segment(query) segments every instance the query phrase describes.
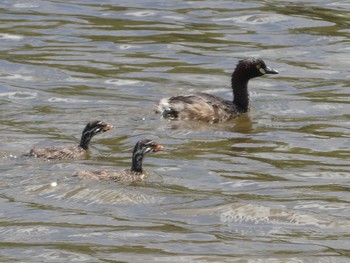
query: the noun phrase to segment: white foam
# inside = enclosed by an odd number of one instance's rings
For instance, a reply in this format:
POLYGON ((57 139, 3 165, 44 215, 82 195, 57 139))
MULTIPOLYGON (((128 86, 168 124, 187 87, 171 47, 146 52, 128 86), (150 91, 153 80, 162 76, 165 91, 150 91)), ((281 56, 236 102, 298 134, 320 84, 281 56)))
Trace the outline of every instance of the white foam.
POLYGON ((125 50, 129 49, 133 47, 132 45, 122 45, 121 44, 120 49, 125 50))
POLYGON ((132 80, 115 79, 109 79, 111 80, 106 80, 105 83, 114 85, 118 86, 129 85, 134 85, 140 83, 140 81, 132 80))
POLYGON ((139 17, 151 16, 155 14, 155 12, 147 11, 142 11, 138 12, 130 12, 125 14, 127 15, 139 17))
POLYGON ((17 41, 21 40, 25 37, 22 36, 10 34, 2 33, 0 33, 0 39, 12 40, 17 41))
POLYGON ((25 76, 18 74, 9 74, 11 75, 1 76, 0 79, 16 80, 32 81, 33 79, 33 77, 31 76, 25 76))
POLYGON ((37 8, 40 6, 28 3, 18 3, 13 5, 15 6, 13 7, 18 8, 37 8))

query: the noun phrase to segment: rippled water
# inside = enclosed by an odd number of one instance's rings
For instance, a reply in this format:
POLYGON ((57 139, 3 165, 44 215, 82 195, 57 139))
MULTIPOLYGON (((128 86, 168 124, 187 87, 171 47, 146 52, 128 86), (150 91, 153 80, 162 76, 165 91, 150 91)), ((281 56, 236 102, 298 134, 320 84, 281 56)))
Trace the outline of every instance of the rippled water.
POLYGON ((0 107, 1 113, 0 170, 0 262, 319 262, 350 262, 350 166, 349 162, 350 112, 350 57, 349 52, 350 4, 345 1, 324 0, 320 1, 108 1, 2 0, 1 5, 0 55, 0 107), (190 122, 169 122, 152 113, 155 103, 162 97, 184 93, 203 91, 230 98, 230 75, 239 58, 261 56, 268 65, 278 70, 281 74, 252 80, 250 84, 253 111, 228 123, 213 125, 190 122), (144 165, 149 175, 148 182, 134 185, 87 181, 71 176, 76 169, 125 168, 130 166, 131 149, 137 140, 145 137, 152 138, 167 147, 166 152, 148 155, 144 165), (92 119, 101 119, 114 125, 117 129, 94 138, 90 156, 84 160, 53 162, 20 157, 33 146, 68 145, 76 143, 86 122, 92 119))

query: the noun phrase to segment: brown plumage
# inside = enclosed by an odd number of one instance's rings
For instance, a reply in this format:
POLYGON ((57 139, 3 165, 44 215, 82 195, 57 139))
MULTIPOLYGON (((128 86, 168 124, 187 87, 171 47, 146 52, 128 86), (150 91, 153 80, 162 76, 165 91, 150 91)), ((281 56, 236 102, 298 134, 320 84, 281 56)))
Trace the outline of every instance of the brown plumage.
POLYGON ((32 148, 27 156, 37 157, 52 160, 74 159, 81 157, 86 153, 89 147, 89 144, 92 138, 97 134, 105 132, 113 128, 114 127, 101 121, 95 120, 97 121, 92 121, 88 123, 83 131, 79 145, 75 145, 66 147, 48 147, 42 148, 36 147, 32 148))
POLYGON ((157 144, 153 141, 148 139, 144 139, 137 142, 134 148, 132 158, 132 165, 131 169, 125 170, 97 170, 93 171, 81 170, 77 171, 74 175, 84 179, 89 179, 106 180, 118 182, 128 182, 128 183, 141 181, 145 179, 145 175, 143 172, 142 165, 143 159, 146 153, 151 152, 156 152, 161 151, 164 149, 162 145, 157 144))
POLYGON ((155 110, 157 113, 161 113, 162 117, 168 119, 197 120, 211 123, 215 123, 227 121, 249 110, 249 104, 248 83, 250 79, 268 74, 278 74, 277 71, 266 66, 263 60, 258 58, 250 58, 239 61, 232 75, 231 82, 234 97, 233 101, 223 99, 217 96, 205 93, 198 93, 187 95, 183 95, 166 98, 161 99, 155 110))

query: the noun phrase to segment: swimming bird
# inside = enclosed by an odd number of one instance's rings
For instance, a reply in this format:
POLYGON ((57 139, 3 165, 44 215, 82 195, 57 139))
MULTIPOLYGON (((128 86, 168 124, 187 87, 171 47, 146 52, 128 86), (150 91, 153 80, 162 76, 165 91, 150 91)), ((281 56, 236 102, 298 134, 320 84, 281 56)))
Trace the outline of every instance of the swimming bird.
POLYGON ((143 171, 142 165, 145 154, 151 152, 156 152, 164 150, 164 147, 151 140, 147 139, 144 139, 137 142, 134 148, 132 156, 132 164, 131 169, 123 170, 93 170, 95 171, 80 170, 74 173, 74 175, 84 179, 91 179, 106 180, 118 182, 130 183, 135 182, 139 182, 144 180, 146 176, 143 171))
POLYGON ((236 117, 250 110, 248 88, 248 83, 250 79, 268 74, 278 74, 278 71, 266 66, 265 62, 259 58, 248 58, 239 61, 235 69, 232 74, 231 85, 233 92, 233 101, 229 100, 213 95, 205 93, 198 93, 187 95, 181 95, 168 98, 162 98, 156 108, 156 113, 161 113, 162 117, 168 119, 195 120, 211 123, 215 123, 224 122, 236 117))
POLYGON ((87 152, 91 139, 97 134, 105 132, 110 130, 114 127, 99 120, 95 120, 88 123, 84 129, 82 133, 81 139, 79 145, 76 145, 64 147, 48 147, 42 148, 36 147, 32 148, 27 156, 37 157, 52 160, 74 159, 81 157, 87 152))

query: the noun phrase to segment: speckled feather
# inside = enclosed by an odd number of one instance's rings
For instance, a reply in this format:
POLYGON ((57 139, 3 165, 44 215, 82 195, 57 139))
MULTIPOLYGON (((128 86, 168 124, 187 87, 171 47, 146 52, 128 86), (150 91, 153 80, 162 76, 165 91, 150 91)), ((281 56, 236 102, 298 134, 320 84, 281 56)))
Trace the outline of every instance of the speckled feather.
POLYGON ((51 147, 41 148, 35 147, 31 149, 29 155, 34 157, 43 158, 50 160, 56 159, 54 160, 73 159, 81 157, 82 157, 88 152, 81 147, 79 146, 69 146, 67 147, 51 147))
POLYGON ((162 115, 170 119, 197 120, 206 122, 211 123, 215 123, 227 121, 235 117, 241 113, 237 108, 231 101, 225 100, 217 96, 205 93, 196 93, 192 95, 186 95, 176 96, 166 99, 162 99, 159 104, 163 108, 156 111, 160 112, 162 110, 166 109, 169 111, 162 115))
POLYGON ((84 170, 80 170, 74 173, 74 175, 83 179, 96 180, 109 181, 127 183, 136 182, 140 182, 144 180, 146 176, 142 171, 141 173, 128 170, 102 170, 90 171, 84 170))

